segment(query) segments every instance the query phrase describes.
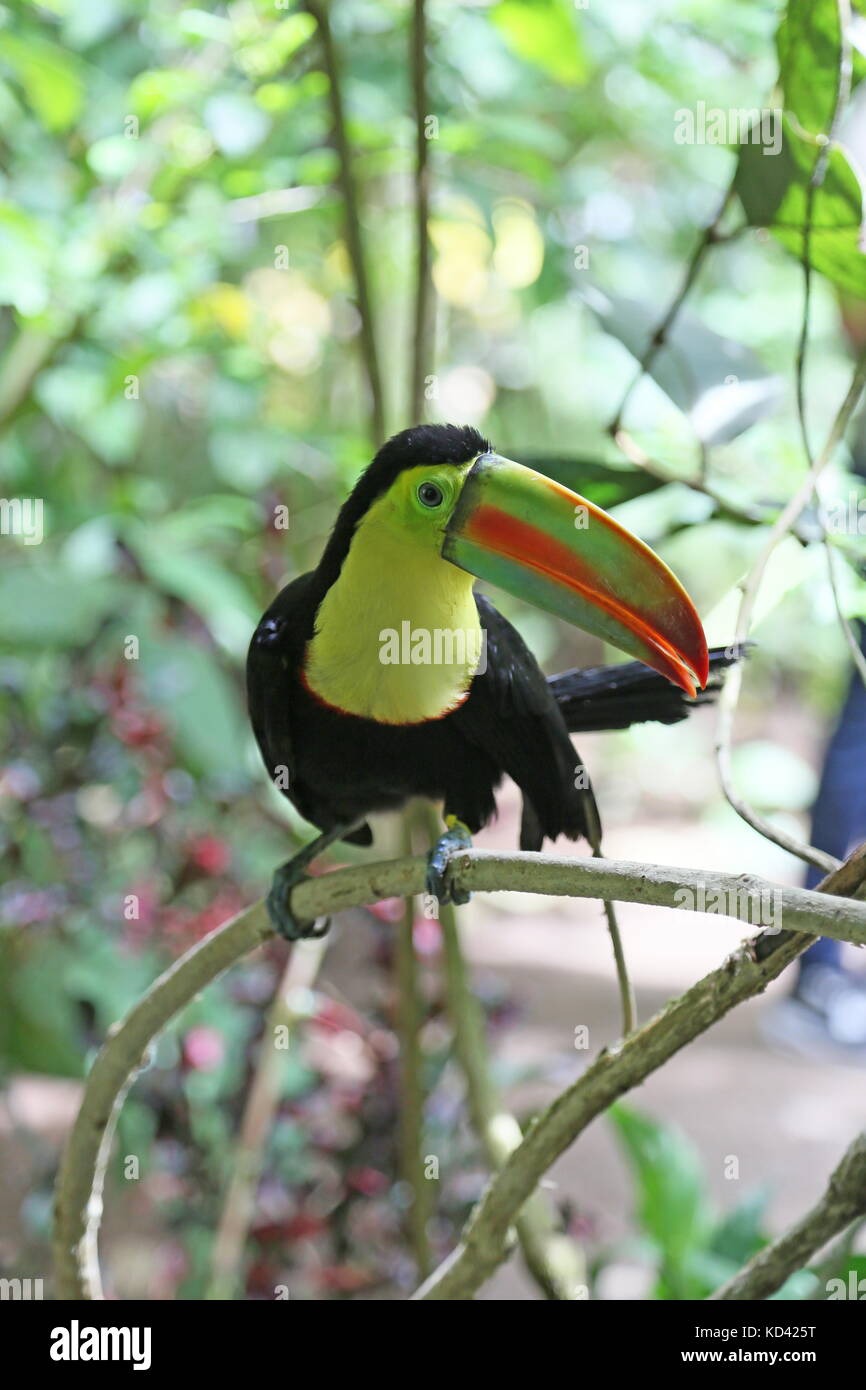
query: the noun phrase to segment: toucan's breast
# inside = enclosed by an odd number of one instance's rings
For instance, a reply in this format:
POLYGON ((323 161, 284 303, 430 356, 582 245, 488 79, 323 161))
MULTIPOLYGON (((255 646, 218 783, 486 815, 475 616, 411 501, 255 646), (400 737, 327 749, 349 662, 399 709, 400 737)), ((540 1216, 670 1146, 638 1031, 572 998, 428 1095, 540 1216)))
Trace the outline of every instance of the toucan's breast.
POLYGON ((392 527, 378 525, 372 519, 359 525, 337 580, 329 588, 317 611, 313 635, 304 652, 303 675, 306 688, 317 698, 336 710, 387 724, 406 725, 442 718, 466 700, 473 677, 485 661, 484 638, 469 574, 443 559, 436 548, 392 527))

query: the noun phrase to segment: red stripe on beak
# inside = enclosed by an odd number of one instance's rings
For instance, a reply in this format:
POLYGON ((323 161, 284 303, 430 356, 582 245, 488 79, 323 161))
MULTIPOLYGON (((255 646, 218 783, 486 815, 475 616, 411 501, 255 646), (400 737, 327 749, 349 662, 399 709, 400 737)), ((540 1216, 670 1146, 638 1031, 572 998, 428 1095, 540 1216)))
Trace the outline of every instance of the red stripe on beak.
MULTIPOLYGON (((677 595, 679 611, 675 618, 683 630, 676 644, 660 630, 658 623, 614 592, 593 567, 591 559, 584 559, 576 549, 563 544, 543 529, 514 516, 494 505, 480 503, 468 518, 463 533, 466 539, 545 577, 557 585, 564 587, 620 622, 651 648, 656 656, 653 666, 692 697, 697 694, 696 683, 705 686, 709 672, 709 658, 700 618, 683 589, 677 595)), ((636 560, 644 559, 648 547, 593 506, 592 513, 593 524, 600 522, 616 532, 618 541, 630 548, 636 560)), ((569 498, 573 495, 563 488, 562 494, 569 498)))

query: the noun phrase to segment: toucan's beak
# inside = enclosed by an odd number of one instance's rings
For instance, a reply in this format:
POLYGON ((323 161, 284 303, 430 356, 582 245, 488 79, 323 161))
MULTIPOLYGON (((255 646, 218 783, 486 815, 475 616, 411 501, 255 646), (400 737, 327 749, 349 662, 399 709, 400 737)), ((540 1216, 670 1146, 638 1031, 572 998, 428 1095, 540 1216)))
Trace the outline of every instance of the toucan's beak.
POLYGON ((596 635, 658 671, 693 697, 708 678, 708 652, 702 625, 691 599, 674 575, 652 550, 594 504, 533 470, 495 454, 481 454, 469 472, 447 529, 442 553, 451 563, 596 635))

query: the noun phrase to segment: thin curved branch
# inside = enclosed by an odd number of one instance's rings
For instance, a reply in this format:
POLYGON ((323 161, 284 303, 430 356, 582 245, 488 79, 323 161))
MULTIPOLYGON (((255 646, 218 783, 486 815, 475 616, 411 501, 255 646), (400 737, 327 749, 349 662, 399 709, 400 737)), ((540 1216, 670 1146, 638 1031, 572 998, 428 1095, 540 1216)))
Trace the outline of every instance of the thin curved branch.
MULTIPOLYGON (((615 903, 610 899, 604 899, 602 904, 609 936, 611 941, 619 991, 622 1021, 622 1037, 626 1036, 634 1030, 638 1022, 636 997, 626 961, 624 947, 617 917, 615 903)), ((600 847, 595 853, 595 857, 601 857, 600 847)))
MULTIPOLYGON (((808 185, 803 247, 804 297, 802 321, 795 367, 797 409, 802 440, 808 468, 812 469, 813 463, 808 433, 805 396, 805 375, 810 323, 812 269, 810 248, 813 223, 814 196, 825 176, 831 152, 836 142, 840 121, 850 98, 853 74, 852 49, 850 31, 852 18, 850 0, 836 0, 839 24, 840 42, 835 103, 826 142, 820 150, 808 185)), ((834 563, 834 555, 827 533, 816 487, 815 494, 828 568, 828 577, 838 621, 860 678, 866 685, 866 661, 842 607, 834 563)))
POLYGON ((637 371, 627 388, 614 415, 607 428, 607 432, 615 438, 621 427, 624 414, 635 389, 649 370, 659 352, 666 344, 668 335, 692 288, 708 251, 718 238, 718 229, 727 208, 734 194, 734 180, 732 180, 712 220, 705 227, 701 237, 687 265, 685 275, 678 291, 647 343, 646 347, 639 360, 637 371))
POLYGON ((866 685, 866 660, 855 633, 844 611, 835 564, 835 553, 831 542, 825 532, 823 544, 827 561, 828 577, 838 621, 858 674, 865 687, 866 685))
POLYGON ((831 1175, 826 1190, 818 1203, 783 1235, 760 1252, 734 1276, 711 1295, 711 1301, 748 1300, 764 1300, 779 1289, 790 1275, 804 1266, 812 1256, 852 1222, 866 1214, 866 1130, 856 1137, 831 1175))
MULTIPOLYGON (((711 518, 741 522, 751 526, 771 523, 779 513, 779 506, 753 503, 738 503, 723 494, 708 479, 703 471, 696 476, 687 476, 677 473, 650 456, 625 427, 620 427, 613 440, 624 456, 632 463, 665 484, 678 484, 705 496, 713 502, 716 510, 711 518)), ((808 544, 813 538, 813 532, 794 523, 792 533, 808 544)))
MULTIPOLYGON (((57 1181, 55 1217, 55 1263, 58 1297, 70 1299, 102 1298, 97 1249, 104 1180, 115 1118, 132 1078, 154 1039, 179 1011, 207 985, 273 934, 262 900, 225 924, 173 964, 110 1032, 88 1075, 82 1104, 65 1149, 57 1181)), ((504 890, 627 901, 727 915, 748 922, 761 902, 772 901, 774 920, 790 929, 866 944, 866 905, 799 888, 784 888, 748 874, 734 875, 599 859, 578 859, 529 853, 497 854, 467 849, 452 861, 453 880, 464 890, 489 891, 504 890)), ((343 869, 299 884, 292 894, 291 909, 300 920, 308 920, 387 898, 423 892, 427 860, 414 857, 343 869)), ((779 969, 803 949, 800 945, 786 955, 787 932, 762 934, 779 969)), ((694 1030, 699 1032, 734 1003, 763 986, 755 963, 744 972, 748 988, 694 1030)), ((631 1036, 623 1049, 631 1058, 657 1020, 631 1036)), ((704 1009, 706 1000, 692 990, 671 1008, 689 1007, 691 998, 704 1009)), ((649 1070, 660 1064, 649 1050, 649 1070)), ((832 884, 848 882, 834 875, 832 884)), ((855 891, 843 885, 841 894, 855 891)))
POLYGON ((88 1075, 81 1107, 63 1153, 56 1187, 54 1253, 57 1298, 75 1300, 103 1298, 98 1262, 97 1239, 102 1212, 102 1193, 116 1117, 134 1075, 144 1063, 149 1047, 168 1022, 199 992, 250 951, 274 934, 262 900, 196 945, 167 970, 109 1034, 88 1075))
MULTIPOLYGON (((866 383, 866 347, 859 357, 845 398, 835 418, 821 453, 814 461, 805 478, 770 529, 766 542, 743 583, 735 637, 737 645, 744 643, 750 632, 756 599, 768 564, 777 546, 788 534, 813 496, 817 479, 830 461, 843 436, 866 383)), ((730 805, 744 820, 761 834, 795 856, 828 873, 839 862, 818 848, 801 842, 781 831, 740 797, 734 785, 732 766, 733 727, 743 681, 743 666, 737 662, 729 671, 718 701, 718 718, 715 750, 724 793, 730 805)))

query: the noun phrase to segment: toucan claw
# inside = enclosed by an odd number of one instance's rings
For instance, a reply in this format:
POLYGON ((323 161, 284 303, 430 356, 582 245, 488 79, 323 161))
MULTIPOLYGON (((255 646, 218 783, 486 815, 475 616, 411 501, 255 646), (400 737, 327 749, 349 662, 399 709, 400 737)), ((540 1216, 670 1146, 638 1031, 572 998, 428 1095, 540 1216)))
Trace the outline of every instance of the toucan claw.
POLYGON ((315 939, 324 936, 330 928, 330 917, 300 922, 291 911, 291 893, 296 886, 310 877, 304 870, 304 864, 293 859, 279 866, 274 873, 271 887, 266 899, 266 906, 271 921, 277 934, 290 942, 306 939, 315 939))
POLYGON ((466 826, 454 817, 446 817, 447 829, 432 848, 427 857, 426 890, 429 895, 437 899, 441 903, 451 902, 456 905, 464 905, 470 901, 471 894, 452 887, 449 883, 449 870, 452 857, 460 851, 473 848, 471 834, 466 826))

